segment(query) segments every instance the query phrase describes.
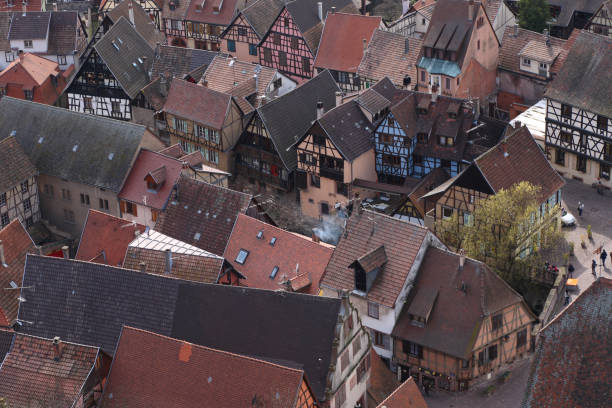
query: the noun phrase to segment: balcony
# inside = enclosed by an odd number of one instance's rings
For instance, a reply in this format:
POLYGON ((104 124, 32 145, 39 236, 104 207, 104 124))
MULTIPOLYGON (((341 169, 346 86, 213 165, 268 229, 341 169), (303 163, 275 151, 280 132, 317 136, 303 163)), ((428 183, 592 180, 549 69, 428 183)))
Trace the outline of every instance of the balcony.
POLYGON ((320 177, 322 177, 334 180, 340 182, 344 182, 344 175, 343 171, 338 170, 325 167, 321 167, 320 170, 320 177))

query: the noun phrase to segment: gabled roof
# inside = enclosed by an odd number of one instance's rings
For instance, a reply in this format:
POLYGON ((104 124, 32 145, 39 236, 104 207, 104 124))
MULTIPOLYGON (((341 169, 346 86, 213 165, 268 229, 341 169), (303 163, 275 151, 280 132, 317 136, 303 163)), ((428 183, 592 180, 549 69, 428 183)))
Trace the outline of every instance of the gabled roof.
POLYGON ((497 145, 476 159, 474 163, 478 168, 494 191, 497 192, 502 189, 507 189, 522 181, 527 181, 533 185, 540 188, 539 196, 543 201, 547 199, 558 190, 565 185, 564 179, 554 170, 531 135, 527 127, 523 126, 519 129, 508 129, 509 134, 497 145))
POLYGON ((77 32, 81 31, 81 23, 79 19, 78 12, 72 11, 52 11, 51 16, 49 30, 49 39, 47 53, 58 55, 71 55, 79 52, 86 43, 84 37, 79 45, 77 37, 77 32))
MULTIPOLYGON (((537 43, 546 48, 546 35, 520 28, 506 27, 503 37, 499 52, 499 68, 529 76, 536 75, 520 69, 520 60, 519 53, 529 43, 537 43)), ((562 66, 568 53, 567 40, 549 36, 549 40, 552 47, 559 49, 559 54, 554 60, 549 69, 551 73, 556 74, 562 66)))
POLYGON ((121 16, 115 23, 94 46, 95 49, 121 86, 124 91, 131 99, 135 98, 142 88, 149 83, 148 71, 154 56, 154 50, 147 41, 143 38, 129 21, 121 16))
POLYGON ((177 191, 164 212, 159 216, 155 229, 164 234, 218 255, 223 255, 236 219, 240 213, 245 213, 252 200, 251 195, 202 182, 181 175, 177 187, 177 191))
POLYGON ((15 332, 11 329, 0 328, 0 364, 4 359, 7 353, 9 352, 12 345, 15 334, 15 332))
POLYGON ((604 407, 612 405, 612 396, 610 392, 609 379, 612 374, 612 354, 610 350, 610 343, 612 323, 612 280, 600 277, 547 325, 542 329, 536 347, 524 398, 521 408, 536 408, 604 407), (587 376, 581 374, 589 372, 587 376))
POLYGON ((320 400, 325 399, 325 391, 338 319, 341 308, 341 299, 237 287, 196 283, 86 262, 39 256, 29 256, 22 286, 35 285, 36 290, 23 289, 22 295, 27 299, 20 309, 20 319, 34 322, 23 326, 25 333, 42 336, 60 336, 68 341, 100 346, 103 350, 113 353, 123 324, 212 348, 221 348, 229 352, 303 367, 314 394, 320 400), (231 325, 227 320, 222 316, 231 316, 231 325))
POLYGON ((42 39, 46 39, 49 32, 49 28, 51 17, 51 12, 42 12, 28 12, 24 14, 20 13, 14 13, 12 19, 8 36, 9 40, 22 40, 29 39, 33 40, 42 39))
POLYGON ((10 351, 6 356, 0 368, 0 395, 13 407, 28 407, 33 405, 46 406, 60 406, 71 407, 77 405, 86 382, 94 368, 99 351, 97 347, 88 346, 66 342, 61 343, 61 356, 58 362, 55 358, 55 347, 52 339, 45 339, 17 333, 10 351))
POLYGON ((365 50, 371 39, 373 34, 380 26, 382 18, 378 16, 366 16, 358 14, 348 14, 335 12, 328 15, 325 24, 314 63, 315 68, 326 68, 332 70, 346 72, 356 72, 362 60, 365 50))
POLYGON ((0 101, 0 129, 4 129, 5 137, 15 130, 15 137, 40 173, 84 184, 119 192, 134 160, 146 130, 144 126, 122 121, 74 112, 70 110, 8 97, 3 97, 0 101), (27 122, 21 119, 27 117, 27 122))
POLYGON ((414 382, 413 377, 410 377, 402 383, 398 388, 376 407, 379 408, 427 408, 427 404, 422 395, 416 383, 414 382))
POLYGON ((106 14, 113 23, 117 23, 121 17, 123 17, 130 22, 129 7, 131 2, 133 10, 134 21, 133 25, 135 29, 148 43, 151 48, 155 47, 157 43, 162 44, 166 43, 166 38, 164 34, 157 29, 154 22, 146 11, 140 6, 139 2, 132 0, 123 0, 106 14))
POLYGON ((344 233, 335 249, 321 282, 321 286, 350 291, 355 289, 354 271, 349 268, 352 263, 371 251, 383 246, 387 257, 387 262, 379 273, 370 290, 367 294, 367 299, 393 309, 419 251, 422 247, 427 245, 427 229, 417 225, 364 209, 361 213, 356 212, 348 219, 344 233), (391 241, 388 237, 394 237, 391 241))
POLYGON ((131 242, 127 250, 123 267, 128 269, 141 270, 141 263, 144 263, 145 272, 158 275, 164 275, 180 279, 206 283, 217 283, 223 262, 223 258, 206 251, 170 237, 153 230, 148 230, 131 242), (168 252, 170 252, 170 266, 167 261, 168 252))
POLYGON ((160 406, 184 407, 205 406, 223 408, 246 407, 252 405, 254 398, 264 406, 294 407, 304 376, 303 370, 287 367, 257 359, 197 345, 129 327, 124 327, 120 338, 110 374, 104 392, 101 405, 106 408, 143 407, 160 406))
POLYGON ((96 210, 90 209, 80 238, 79 245, 75 258, 78 260, 87 261, 115 266, 122 266, 129 243, 133 241, 137 233, 143 233, 145 230, 145 226, 104 213, 96 210))
POLYGON ((400 385, 396 374, 392 372, 388 366, 372 347, 370 353, 371 367, 367 390, 368 407, 378 407, 378 404, 384 400, 396 390, 400 385))
MULTIPOLYGON (((0 5, 0 11, 12 11, 21 13, 22 9, 23 3, 16 1, 12 1, 12 3, 9 7, 8 2, 4 1, 0 5)), ((26 4, 26 8, 27 12, 40 12, 42 9, 42 0, 29 0, 26 4)))
POLYGON ((173 79, 166 101, 163 108, 164 112, 193 121, 199 124, 219 130, 223 128, 227 116, 229 112, 232 101, 232 96, 226 93, 219 92, 202 85, 196 84, 180 79, 173 79))
POLYGON ((224 255, 226 259, 235 270, 247 278, 240 284, 250 287, 273 290, 284 289, 283 282, 305 274, 310 278, 310 284, 300 290, 302 293, 318 294, 319 288, 319 282, 334 249, 314 242, 308 237, 302 236, 270 225, 244 214, 240 214, 237 219, 224 255), (247 250, 249 254, 243 264, 235 262, 240 250, 247 250), (272 278, 271 273, 275 267, 279 267, 276 273, 272 278), (261 231, 262 237, 257 237, 261 231), (274 245, 270 242, 274 238, 274 245))
POLYGON ((300 86, 257 109, 259 116, 264 124, 285 167, 290 171, 294 170, 297 165, 297 154, 294 145, 310 127, 316 118, 316 110, 317 102, 322 101, 324 109, 328 110, 335 106, 335 93, 340 90, 328 70, 324 71, 300 86))
MULTIPOLYGON (((476 338, 485 317, 500 311, 509 306, 523 302, 522 297, 493 272, 483 263, 466 258, 463 269, 459 269, 460 255, 433 247, 428 247, 418 272, 415 285, 411 290, 405 305, 393 330, 393 337, 412 342, 457 358, 468 359, 472 352, 476 338), (429 296, 419 296, 419 292, 437 291, 437 297, 424 328, 411 324, 410 308, 423 309, 418 305, 412 305, 416 301, 423 300, 428 301, 429 296), (461 290, 463 284, 465 291, 461 290)), ((528 321, 523 323, 530 327, 528 321)), ((535 316, 531 315, 534 321, 535 316)))
POLYGON ((38 174, 37 170, 34 166, 14 136, 9 136, 0 142, 0 192, 5 192, 23 182, 38 174))
POLYGON ((249 5, 240 12, 247 20, 257 35, 261 39, 266 34, 274 22, 276 18, 285 4, 285 0, 257 0, 249 5))
POLYGON ((587 32, 582 30, 577 37, 559 73, 546 89, 545 97, 593 112, 612 119, 612 105, 609 100, 612 93, 612 48, 612 38, 587 32))
POLYGON ((529 58, 542 63, 551 64, 555 61, 557 57, 560 53, 562 49, 561 47, 549 46, 544 43, 537 41, 529 41, 518 53, 519 56, 529 58))
POLYGON ((203 1, 193 0, 189 2, 189 6, 186 11, 186 20, 215 25, 227 26, 232 20, 238 8, 238 0, 217 0, 203 1))
POLYGON ((183 167, 183 163, 179 160, 168 157, 162 154, 142 149, 134 163, 118 197, 123 200, 131 201, 131 202, 158 210, 163 210, 166 206, 175 185, 177 183, 183 167), (158 190, 154 191, 148 189, 145 179, 148 175, 156 171, 158 178, 157 183, 161 183, 158 190), (162 181, 160 175, 163 170, 164 176, 162 181))
POLYGON ((187 12, 190 4, 192 0, 163 0, 162 14, 163 18, 173 19, 182 21, 186 19, 187 12))
POLYGON ((26 257, 28 253, 33 254, 39 252, 31 238, 18 219, 15 219, 0 231, 0 237, 4 250, 5 259, 7 267, 0 264, 0 307, 9 325, 11 325, 17 317, 19 305, 18 298, 20 294, 18 289, 6 289, 4 288, 20 287, 22 282, 26 257))
POLYGON ((578 12, 590 14, 594 13, 600 6, 604 0, 547 0, 548 5, 560 8, 559 15, 553 21, 556 26, 568 27, 573 18, 575 13, 578 12))
POLYGON ((326 112, 318 121, 318 123, 328 136, 333 144, 348 161, 352 161, 373 148, 372 135, 374 128, 367 118, 360 109, 357 101, 351 100, 326 112))
POLYGON ((186 75, 203 66, 208 66, 219 53, 218 52, 166 45, 162 45, 154 51, 156 52, 151 69, 151 78, 156 79, 162 74, 172 74, 175 78, 184 79, 186 75))
POLYGON ((402 36, 402 35, 382 30, 376 30, 357 71, 360 77, 377 81, 387 77, 397 86, 403 87, 404 78, 407 76, 411 78, 411 86, 416 83, 417 79, 416 63, 422 46, 422 39, 402 36))

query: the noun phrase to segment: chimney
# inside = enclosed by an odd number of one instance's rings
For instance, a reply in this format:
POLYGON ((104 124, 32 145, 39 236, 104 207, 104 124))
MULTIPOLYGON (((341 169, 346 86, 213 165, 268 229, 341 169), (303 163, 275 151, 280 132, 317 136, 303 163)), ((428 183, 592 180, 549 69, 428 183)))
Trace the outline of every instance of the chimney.
POLYGON ((140 234, 140 231, 137 229, 135 229, 134 234, 135 238, 138 238, 140 234))
POLYGON ((501 143, 501 150, 502 148, 504 158, 508 157, 509 155, 508 151, 507 153, 507 148, 505 138, 501 143))
POLYGON ((202 86, 207 87, 208 85, 208 81, 204 78, 203 77, 200 83, 202 86))
POLYGON ((339 106, 341 105, 343 101, 343 97, 342 92, 338 91, 336 91, 335 94, 335 106, 339 106))
POLYGON ((515 120, 514 124, 514 128, 516 129, 520 129, 522 125, 521 121, 517 120, 515 120))
POLYGON ((58 11, 58 7, 57 2, 55 3, 53 3, 53 11, 57 12, 58 11))
POLYGON ((336 10, 336 8, 337 7, 333 6, 331 8, 331 13, 334 14, 335 14, 336 10))
POLYGON ((551 46, 549 31, 548 29, 544 29, 543 32, 545 39, 546 46, 549 47, 551 46))
POLYGON ((316 106, 316 116, 317 120, 319 119, 323 116, 324 112, 323 103, 322 101, 318 101, 316 106))
POLYGON ((321 2, 317 2, 318 17, 321 22, 323 22, 323 3, 321 2))
POLYGON ((55 336, 57 337, 54 337, 52 342, 54 350, 54 360, 58 362, 61 358, 63 349, 63 345, 60 338, 60 337, 55 336))
POLYGON ((146 273, 146 263, 144 262, 140 262, 139 265, 140 270, 142 273, 146 273))
POLYGON ((519 26, 518 24, 514 24, 514 36, 517 37, 518 37, 519 31, 519 26))
POLYGON ((473 20, 474 10, 474 0, 469 0, 468 3, 468 21, 472 21, 473 20))
POLYGON ((2 241, 0 239, 0 265, 6 268, 8 267, 5 257, 4 248, 2 241))
POLYGON ((62 246, 61 251, 62 249, 63 258, 65 259, 69 259, 69 247, 67 246, 62 246))
POLYGON ((362 40, 363 48, 363 54, 365 55, 367 48, 367 41, 364 37, 362 40))
POLYGON ((135 26, 134 17, 133 6, 131 1, 128 1, 128 11, 129 19, 133 26, 134 24, 135 26))
POLYGON ((463 248, 462 247, 459 251, 459 256, 460 254, 459 261, 459 270, 463 270, 465 262, 465 252, 463 248))
POLYGON ((170 274, 172 270, 172 253, 170 249, 166 249, 165 252, 166 261, 165 266, 165 274, 170 274))
POLYGON ((438 94, 438 88, 435 84, 433 87, 432 85, 431 102, 431 103, 435 103, 437 102, 438 94))
POLYGON ((316 243, 320 242, 320 240, 318 236, 313 232, 312 233, 312 241, 316 243))
POLYGON ((164 73, 160 73, 160 80, 159 85, 160 83, 159 89, 160 87, 160 93, 162 97, 166 97, 168 92, 168 88, 167 81, 165 77, 164 73))
POLYGON ((27 2, 25 1, 23 1, 22 6, 22 15, 25 16, 26 16, 27 8, 27 2))

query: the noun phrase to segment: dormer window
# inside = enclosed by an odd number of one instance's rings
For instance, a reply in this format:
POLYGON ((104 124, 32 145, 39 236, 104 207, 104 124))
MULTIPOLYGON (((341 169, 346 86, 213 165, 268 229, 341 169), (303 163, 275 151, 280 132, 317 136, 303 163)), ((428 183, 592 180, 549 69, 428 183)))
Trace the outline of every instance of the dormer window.
POLYGON ((438 136, 438 144, 441 146, 451 147, 454 146, 454 138, 445 136, 438 136))
POLYGON ((365 293, 368 293, 372 286, 378 274, 387 262, 387 258, 384 246, 380 246, 370 251, 352 263, 352 264, 348 266, 354 270, 355 290, 365 293))
POLYGON ((407 312, 410 318, 411 324, 418 327, 425 327, 433 309, 438 295, 438 288, 433 288, 422 287, 417 289, 417 291, 408 308, 407 312))
POLYGON ((146 175, 144 179, 147 184, 147 189, 151 192, 158 192, 161 186, 165 183, 166 171, 165 165, 161 167, 156 169, 150 172, 146 175))

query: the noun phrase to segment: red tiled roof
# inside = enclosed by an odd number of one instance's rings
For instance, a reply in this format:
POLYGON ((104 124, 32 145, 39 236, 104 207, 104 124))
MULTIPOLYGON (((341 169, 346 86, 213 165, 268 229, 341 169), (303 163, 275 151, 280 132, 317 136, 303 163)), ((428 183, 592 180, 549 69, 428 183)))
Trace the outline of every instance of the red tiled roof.
POLYGON ((392 394, 379 404, 377 408, 427 408, 427 404, 412 377, 410 377, 395 390, 392 394))
POLYGON ((129 174, 119 195, 119 198, 125 200, 159 210, 163 210, 181 173, 183 165, 180 160, 174 159, 162 154, 146 150, 141 150, 129 174), (147 183, 144 178, 149 174, 159 182, 163 181, 158 191, 152 191, 147 188, 147 183))
POLYGON ((180 144, 176 143, 176 144, 170 146, 159 151, 158 153, 160 153, 173 158, 178 159, 183 156, 186 154, 180 145, 180 144))
POLYGON ((217 129, 222 129, 232 99, 231 95, 215 91, 207 87, 179 79, 173 79, 163 110, 168 113, 217 129))
POLYGON ((356 14, 334 13, 329 13, 326 19, 314 64, 318 68, 325 68, 338 71, 347 72, 356 72, 362 59, 364 54, 364 50, 370 42, 373 34, 380 25, 382 17, 366 16, 356 14))
MULTIPOLYGON (((7 1, 2 1, 0 4, 0 12, 22 12, 22 6, 23 6, 22 2, 14 0, 12 3, 12 6, 9 6, 7 1)), ((26 10, 29 12, 38 12, 42 11, 42 0, 28 0, 26 3, 26 10)))
POLYGON ((548 198, 565 184, 564 179, 554 170, 533 138, 527 127, 524 126, 517 130, 509 128, 510 134, 497 145, 476 159, 475 164, 479 169, 490 185, 496 192, 502 189, 510 189, 514 184, 525 181, 541 188, 540 195, 543 201, 548 198))
POLYGON ((0 306, 0 327, 8 327, 10 324, 2 308, 0 306))
POLYGON ((367 390, 368 398, 368 406, 372 406, 376 407, 379 403, 389 396, 400 384, 396 375, 392 372, 372 347, 370 352, 371 364, 370 377, 368 381, 368 386, 367 390))
MULTIPOLYGON (((200 1, 196 0, 191 2, 186 12, 186 20, 196 21, 197 22, 224 26, 228 25, 231 21, 237 9, 238 0, 216 0, 200 1), (221 7, 220 11, 214 12, 215 8, 221 7), (201 7, 198 12, 198 6, 201 7), (200 6, 204 4, 204 8, 200 6)), ((180 0, 184 2, 189 0, 180 0)))
POLYGON ((610 391, 610 378, 612 374, 611 332, 612 322, 612 279, 600 277, 547 325, 542 329, 536 346, 525 397, 521 406, 525 408, 562 408, 585 407, 612 407, 612 395, 610 391))
POLYGON ((134 240, 136 231, 143 232, 146 227, 105 213, 90 209, 83 230, 75 259, 84 261, 88 261, 115 266, 122 266, 129 243, 134 240))
POLYGON ((381 270, 367 295, 368 299, 388 307, 394 307, 401 290, 419 251, 423 245, 427 245, 426 240, 428 232, 426 228, 404 221, 364 209, 361 213, 355 213, 349 218, 343 235, 334 251, 321 282, 321 286, 351 291, 355 288, 354 271, 348 267, 359 258, 382 245, 387 256, 387 262, 381 270))
POLYGON ((295 407, 299 389, 304 379, 303 371, 223 351, 197 345, 126 326, 122 331, 113 363, 104 392, 101 406, 105 408, 120 407, 140 408, 159 407, 204 407, 227 408, 259 406, 266 407, 295 407))
POLYGON ((35 406, 48 407, 53 406, 60 407, 71 407, 77 405, 77 400, 85 384, 95 364, 99 348, 64 342, 61 343, 61 356, 58 362, 55 358, 55 348, 51 340, 16 333, 11 350, 6 356, 0 370, 0 395, 8 402, 11 407, 26 407, 35 406))
POLYGON ((4 290, 4 288, 11 288, 11 282, 14 282, 17 286, 21 286, 23 278, 24 268, 27 253, 34 254, 38 252, 34 243, 18 219, 15 219, 0 231, 0 239, 4 249, 5 261, 9 268, 0 265, 0 308, 4 313, 9 325, 17 318, 19 303, 17 299, 20 294, 20 290, 4 290))
POLYGON ((29 53, 25 53, 6 67, 0 74, 0 85, 4 86, 6 95, 22 99, 25 99, 24 90, 32 90, 32 101, 51 105, 56 102, 66 85, 65 77, 61 75, 59 67, 57 63, 42 57, 29 53), (51 77, 57 77, 57 84, 54 88, 51 77))
MULTIPOLYGON (((301 292, 312 294, 317 294, 319 290, 319 282, 332 255, 334 249, 314 242, 310 238, 301 236, 278 228, 243 214, 239 214, 227 247, 224 256, 233 267, 247 278, 241 284, 250 287, 274 290, 283 288, 282 282, 300 275, 306 274, 310 275, 311 284, 303 288, 301 292), (242 248, 250 252, 242 266, 235 261, 242 248), (279 268, 274 278, 269 277, 275 266, 279 268), (276 238, 275 245, 270 245, 271 238, 276 238), (258 233, 264 231, 261 239, 257 238, 258 233), (296 274, 296 265, 299 265, 299 270, 296 274)), ((294 280, 295 287, 303 286, 304 282, 294 280)), ((306 277, 302 276, 299 280, 303 281, 306 277)))

